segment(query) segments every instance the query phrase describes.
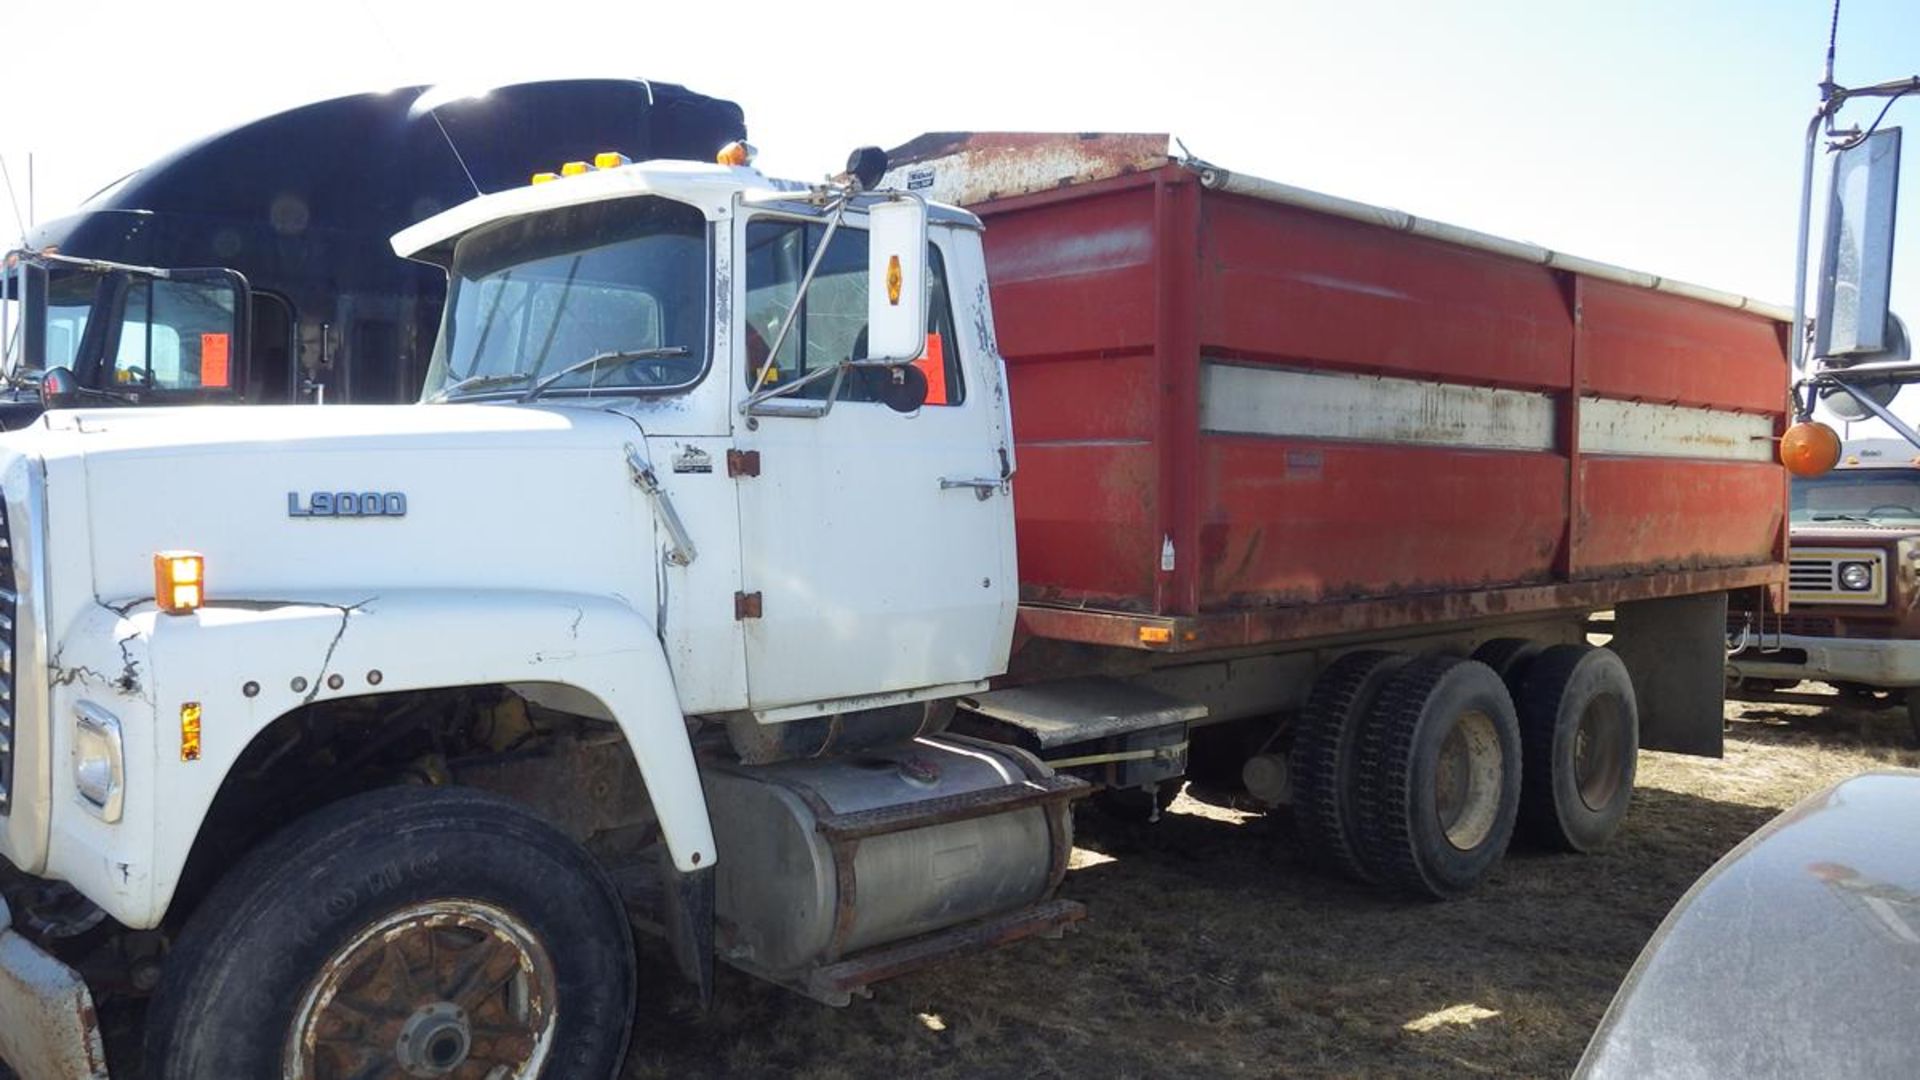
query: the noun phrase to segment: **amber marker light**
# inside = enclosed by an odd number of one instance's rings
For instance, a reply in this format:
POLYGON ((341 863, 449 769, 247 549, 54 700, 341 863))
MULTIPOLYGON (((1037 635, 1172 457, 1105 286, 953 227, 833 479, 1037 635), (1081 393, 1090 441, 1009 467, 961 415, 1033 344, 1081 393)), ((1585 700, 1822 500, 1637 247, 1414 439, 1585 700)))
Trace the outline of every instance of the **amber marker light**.
POLYGON ((565 163, 561 166, 560 173, 563 177, 569 177, 583 175, 591 170, 591 166, 586 161, 571 161, 565 163))
POLYGON ((743 167, 751 164, 755 156, 754 148, 746 142, 736 140, 727 144, 718 151, 715 161, 720 165, 743 167))
POLYGON ((890 255, 886 275, 886 288, 890 305, 897 306, 900 302, 903 285, 903 274, 900 257, 896 255, 890 255))
POLYGON ((155 602, 161 611, 173 615, 189 614, 201 607, 204 600, 204 559, 200 553, 189 551, 165 551, 154 554, 155 602))
POLYGON ((533 174, 530 180, 530 184, 540 184, 554 181, 559 179, 559 174, 552 172, 542 172, 533 174))
POLYGON ((1172 639, 1172 632, 1169 627, 1159 626, 1140 626, 1138 630, 1138 639, 1142 644, 1155 645, 1171 644, 1172 639))
POLYGON ((1819 476, 1831 470, 1839 463, 1841 456, 1841 440, 1832 427, 1817 421, 1800 421, 1789 427, 1780 441, 1780 461, 1792 475, 1802 477, 1819 476))
POLYGON ((598 170, 605 169, 611 169, 631 164, 631 160, 625 154, 609 151, 597 153, 593 161, 594 168, 598 170))
POLYGON ((180 707, 180 759, 184 762, 200 760, 201 755, 201 728, 202 706, 197 702, 185 702, 180 707))

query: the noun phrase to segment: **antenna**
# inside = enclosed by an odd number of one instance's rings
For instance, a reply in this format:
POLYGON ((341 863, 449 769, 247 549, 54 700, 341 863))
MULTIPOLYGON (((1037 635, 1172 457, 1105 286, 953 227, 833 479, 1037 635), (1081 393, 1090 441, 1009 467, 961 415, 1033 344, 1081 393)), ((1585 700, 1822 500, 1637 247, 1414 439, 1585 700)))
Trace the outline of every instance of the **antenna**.
POLYGON ((0 155, 0 178, 4 178, 16 223, 20 231, 20 238, 22 246, 24 246, 29 230, 21 216, 19 204, 10 173, 6 166, 4 157, 0 155))
POLYGON ((476 196, 484 194, 479 187, 458 148, 438 116, 436 107, 429 109, 429 113, 449 148, 466 177, 476 196))

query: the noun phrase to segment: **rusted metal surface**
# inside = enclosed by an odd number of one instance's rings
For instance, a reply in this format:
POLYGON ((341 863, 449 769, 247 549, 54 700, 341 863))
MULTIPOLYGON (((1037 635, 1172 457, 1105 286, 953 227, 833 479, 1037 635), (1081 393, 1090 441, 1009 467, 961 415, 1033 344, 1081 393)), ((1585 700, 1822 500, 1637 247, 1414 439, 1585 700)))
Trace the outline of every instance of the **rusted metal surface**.
POLYGON ((889 172, 882 185, 913 190, 933 200, 963 205, 1036 193, 1071 184, 1078 184, 1149 171, 1167 164, 1170 139, 1166 134, 1090 133, 1070 137, 1052 133, 951 132, 926 134, 888 152, 889 172))
POLYGON ((960 956, 1038 936, 1057 936, 1086 917, 1085 905, 1072 900, 1053 899, 1017 912, 972 923, 898 944, 868 951, 842 961, 815 969, 807 977, 804 993, 823 1001, 844 1002, 848 995, 871 984, 896 977, 960 956))
POLYGON ((1506 613, 1584 606, 1596 595, 1672 596, 1719 568, 1783 563, 1786 475, 1763 455, 1785 418, 1786 340, 1771 316, 1605 277, 1579 261, 1538 262, 1287 204, 1204 189, 1186 167, 1169 164, 1078 183, 1071 173, 969 206, 982 217, 1000 343, 1007 360, 1020 467, 1015 479, 1024 632, 1139 649, 1141 625, 1177 628, 1160 650, 1207 648, 1224 639, 1242 646, 1506 613), (1515 394, 1547 403, 1535 442, 1489 451, 1479 427, 1415 416, 1329 432, 1285 413, 1305 407, 1289 389, 1305 377, 1332 391, 1378 375, 1474 406, 1515 394), (1261 402, 1208 398, 1204 372, 1220 366, 1277 377, 1247 382, 1261 402), (1165 622, 1108 621, 1055 607, 1161 617, 1165 622), (1629 586, 1595 584, 1599 577, 1652 579, 1629 586))
POLYGON ((105 1051, 91 994, 77 973, 11 929, 11 915, 4 901, 0 901, 0 1060, 11 1066, 24 1080, 106 1080, 108 1074, 105 1051))
POLYGON ((1034 637, 1137 650, 1192 654, 1269 644, 1363 635, 1400 627, 1432 631, 1454 624, 1543 613, 1592 611, 1634 601, 1784 584, 1785 568, 1773 563, 1712 569, 1663 571, 1578 581, 1424 593, 1389 598, 1212 613, 1188 617, 1141 615, 1023 603, 1018 614, 1021 626, 1034 637), (1165 629, 1167 641, 1148 645, 1141 640, 1141 628, 1165 629))
POLYGON ((330 959, 309 988, 294 1015, 286 1059, 289 1074, 306 1077, 537 1075, 552 1045, 557 981, 545 948, 518 920, 491 905, 451 900, 430 903, 391 915, 350 942, 330 959))

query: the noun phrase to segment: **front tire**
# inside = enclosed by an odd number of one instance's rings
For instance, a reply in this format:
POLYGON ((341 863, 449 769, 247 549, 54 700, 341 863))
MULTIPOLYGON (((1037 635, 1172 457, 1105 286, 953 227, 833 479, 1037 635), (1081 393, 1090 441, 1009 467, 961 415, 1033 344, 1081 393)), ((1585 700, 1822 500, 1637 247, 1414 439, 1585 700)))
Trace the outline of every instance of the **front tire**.
POLYGON ((502 798, 465 789, 402 787, 367 793, 331 805, 281 831, 234 867, 191 917, 168 959, 146 1027, 147 1076, 160 1080, 207 1077, 492 1076, 613 1077, 624 1055, 634 1007, 634 948, 623 905, 606 872, 577 844, 531 812, 502 798))

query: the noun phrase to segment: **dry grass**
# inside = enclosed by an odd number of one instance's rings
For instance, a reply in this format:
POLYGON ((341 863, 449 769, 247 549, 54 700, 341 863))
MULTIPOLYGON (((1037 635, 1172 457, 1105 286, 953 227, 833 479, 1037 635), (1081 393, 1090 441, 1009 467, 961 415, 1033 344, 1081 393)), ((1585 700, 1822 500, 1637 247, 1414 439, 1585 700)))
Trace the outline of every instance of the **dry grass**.
POLYGON ((873 999, 836 1011, 726 971, 714 1012, 703 1017, 665 974, 643 1007, 628 1077, 776 1076, 887 1079, 992 1076, 1162 1077, 1451 1075, 1563 1076, 1570 1071, 1626 969, 1672 903, 1719 856, 1780 809, 1834 780, 1882 765, 1920 766, 1904 714, 1731 705, 1727 757, 1722 762, 1643 753, 1636 804, 1614 849, 1588 858, 1516 850, 1483 890, 1459 902, 1436 904, 1395 898, 1327 877, 1304 866, 1284 818, 1245 814, 1190 791, 1158 826, 1128 828, 1085 813, 1074 866, 1063 891, 1092 909, 1084 929, 1063 941, 1026 943, 879 986, 873 999))

